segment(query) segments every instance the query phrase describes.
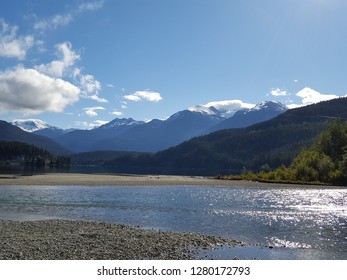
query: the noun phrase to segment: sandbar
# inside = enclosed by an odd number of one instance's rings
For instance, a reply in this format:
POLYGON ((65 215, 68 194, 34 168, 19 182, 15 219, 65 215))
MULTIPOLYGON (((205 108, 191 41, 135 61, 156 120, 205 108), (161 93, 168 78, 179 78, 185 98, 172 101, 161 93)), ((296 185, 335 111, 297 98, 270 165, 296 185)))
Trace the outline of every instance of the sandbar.
POLYGON ((226 180, 216 179, 212 177, 187 176, 165 175, 138 175, 116 174, 95 174, 73 173, 47 173, 45 174, 26 175, 4 174, 0 175, 0 185, 15 185, 56 186, 79 186, 77 185, 84 186, 211 186, 246 187, 307 187, 311 188, 316 187, 322 188, 322 186, 308 185, 310 186, 302 185, 267 183, 243 180, 226 180))

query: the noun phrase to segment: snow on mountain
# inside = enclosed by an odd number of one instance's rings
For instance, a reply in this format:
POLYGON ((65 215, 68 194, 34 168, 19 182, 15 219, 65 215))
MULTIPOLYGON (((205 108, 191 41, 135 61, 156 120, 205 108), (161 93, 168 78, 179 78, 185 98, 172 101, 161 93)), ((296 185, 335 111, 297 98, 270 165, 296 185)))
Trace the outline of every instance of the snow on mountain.
POLYGON ((208 107, 204 105, 197 105, 188 109, 189 111, 196 112, 207 115, 213 115, 220 114, 220 113, 217 109, 212 106, 208 107))
POLYGON ((240 100, 225 100, 223 101, 218 101, 210 102, 204 105, 197 105, 189 108, 188 110, 202 113, 212 115, 218 115, 222 117, 227 118, 231 117, 238 111, 244 109, 249 109, 253 108, 256 104, 246 103, 240 100))
POLYGON ((280 114, 285 112, 288 108, 280 102, 272 101, 266 101, 259 103, 249 109, 243 109, 236 112, 233 116, 222 121, 213 127, 206 132, 211 132, 223 129, 238 128, 246 127, 254 124, 268 120, 275 117, 280 114))
POLYGON ((27 132, 33 132, 44 129, 49 128, 54 128, 54 127, 39 119, 18 119, 14 120, 10 123, 18 127, 27 132))
POLYGON ((257 105, 250 109, 250 111, 265 110, 270 110, 274 111, 283 112, 289 109, 288 108, 286 105, 285 105, 277 101, 264 101, 257 104, 257 105))
POLYGON ((180 111, 163 120, 151 120, 150 122, 138 121, 131 118, 117 118, 100 126, 90 130, 75 130, 71 132, 53 127, 42 121, 37 119, 17 120, 13 121, 13 124, 28 132, 48 137, 56 141, 71 150, 77 152, 100 150, 136 151, 155 152, 178 144, 188 139, 222 129, 246 127, 253 124, 270 119, 287 110, 286 106, 278 102, 269 101, 256 104, 245 103, 239 100, 226 100, 228 101, 211 102, 204 105, 196 105, 186 110, 180 111))
POLYGON ((144 123, 146 122, 141 121, 137 121, 131 118, 123 118, 121 119, 117 118, 107 123, 96 128, 97 129, 107 129, 118 128, 124 126, 134 126, 139 125, 144 123))

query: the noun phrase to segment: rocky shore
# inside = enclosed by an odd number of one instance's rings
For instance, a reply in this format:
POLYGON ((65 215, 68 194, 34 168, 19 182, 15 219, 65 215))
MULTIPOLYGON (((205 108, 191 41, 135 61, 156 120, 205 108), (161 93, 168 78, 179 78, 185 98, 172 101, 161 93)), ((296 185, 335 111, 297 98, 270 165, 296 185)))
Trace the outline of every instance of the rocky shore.
POLYGON ((198 249, 207 248, 218 245, 224 245, 235 246, 241 244, 235 241, 209 236, 200 235, 189 233, 177 233, 143 229, 124 225, 112 224, 97 222, 77 221, 55 220, 46 220, 42 221, 0 221, 0 260, 16 259, 23 260, 66 260, 71 259, 78 260, 117 259, 121 260, 130 259, 136 260, 149 259, 174 259, 178 260, 187 259, 197 259, 196 253, 198 249))

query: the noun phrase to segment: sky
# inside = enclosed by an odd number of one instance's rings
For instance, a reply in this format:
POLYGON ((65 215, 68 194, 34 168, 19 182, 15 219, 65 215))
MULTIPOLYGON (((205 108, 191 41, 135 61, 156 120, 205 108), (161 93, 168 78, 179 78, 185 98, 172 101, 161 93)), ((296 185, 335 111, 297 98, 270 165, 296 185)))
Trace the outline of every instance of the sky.
POLYGON ((56 127, 89 129, 116 118, 132 118, 139 120, 164 119, 177 112, 198 105, 213 105, 234 109, 246 107, 267 100, 280 101, 291 108, 347 95, 347 1, 342 0, 118 0, 13 0, 0 2, 0 119, 10 121, 17 119, 40 119, 56 127))

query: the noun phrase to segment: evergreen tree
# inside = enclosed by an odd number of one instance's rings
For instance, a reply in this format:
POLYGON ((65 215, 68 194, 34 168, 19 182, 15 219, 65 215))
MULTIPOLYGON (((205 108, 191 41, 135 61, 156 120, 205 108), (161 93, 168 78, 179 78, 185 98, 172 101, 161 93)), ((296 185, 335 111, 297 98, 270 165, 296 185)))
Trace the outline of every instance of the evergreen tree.
POLYGON ((303 150, 297 155, 289 166, 289 167, 282 166, 272 171, 266 173, 264 169, 260 172, 256 174, 251 172, 243 176, 243 178, 257 180, 287 181, 296 182, 310 182, 319 183, 317 182, 345 185, 347 184, 347 122, 341 122, 340 120, 336 120, 329 125, 327 130, 323 131, 315 140, 312 146, 303 150))

